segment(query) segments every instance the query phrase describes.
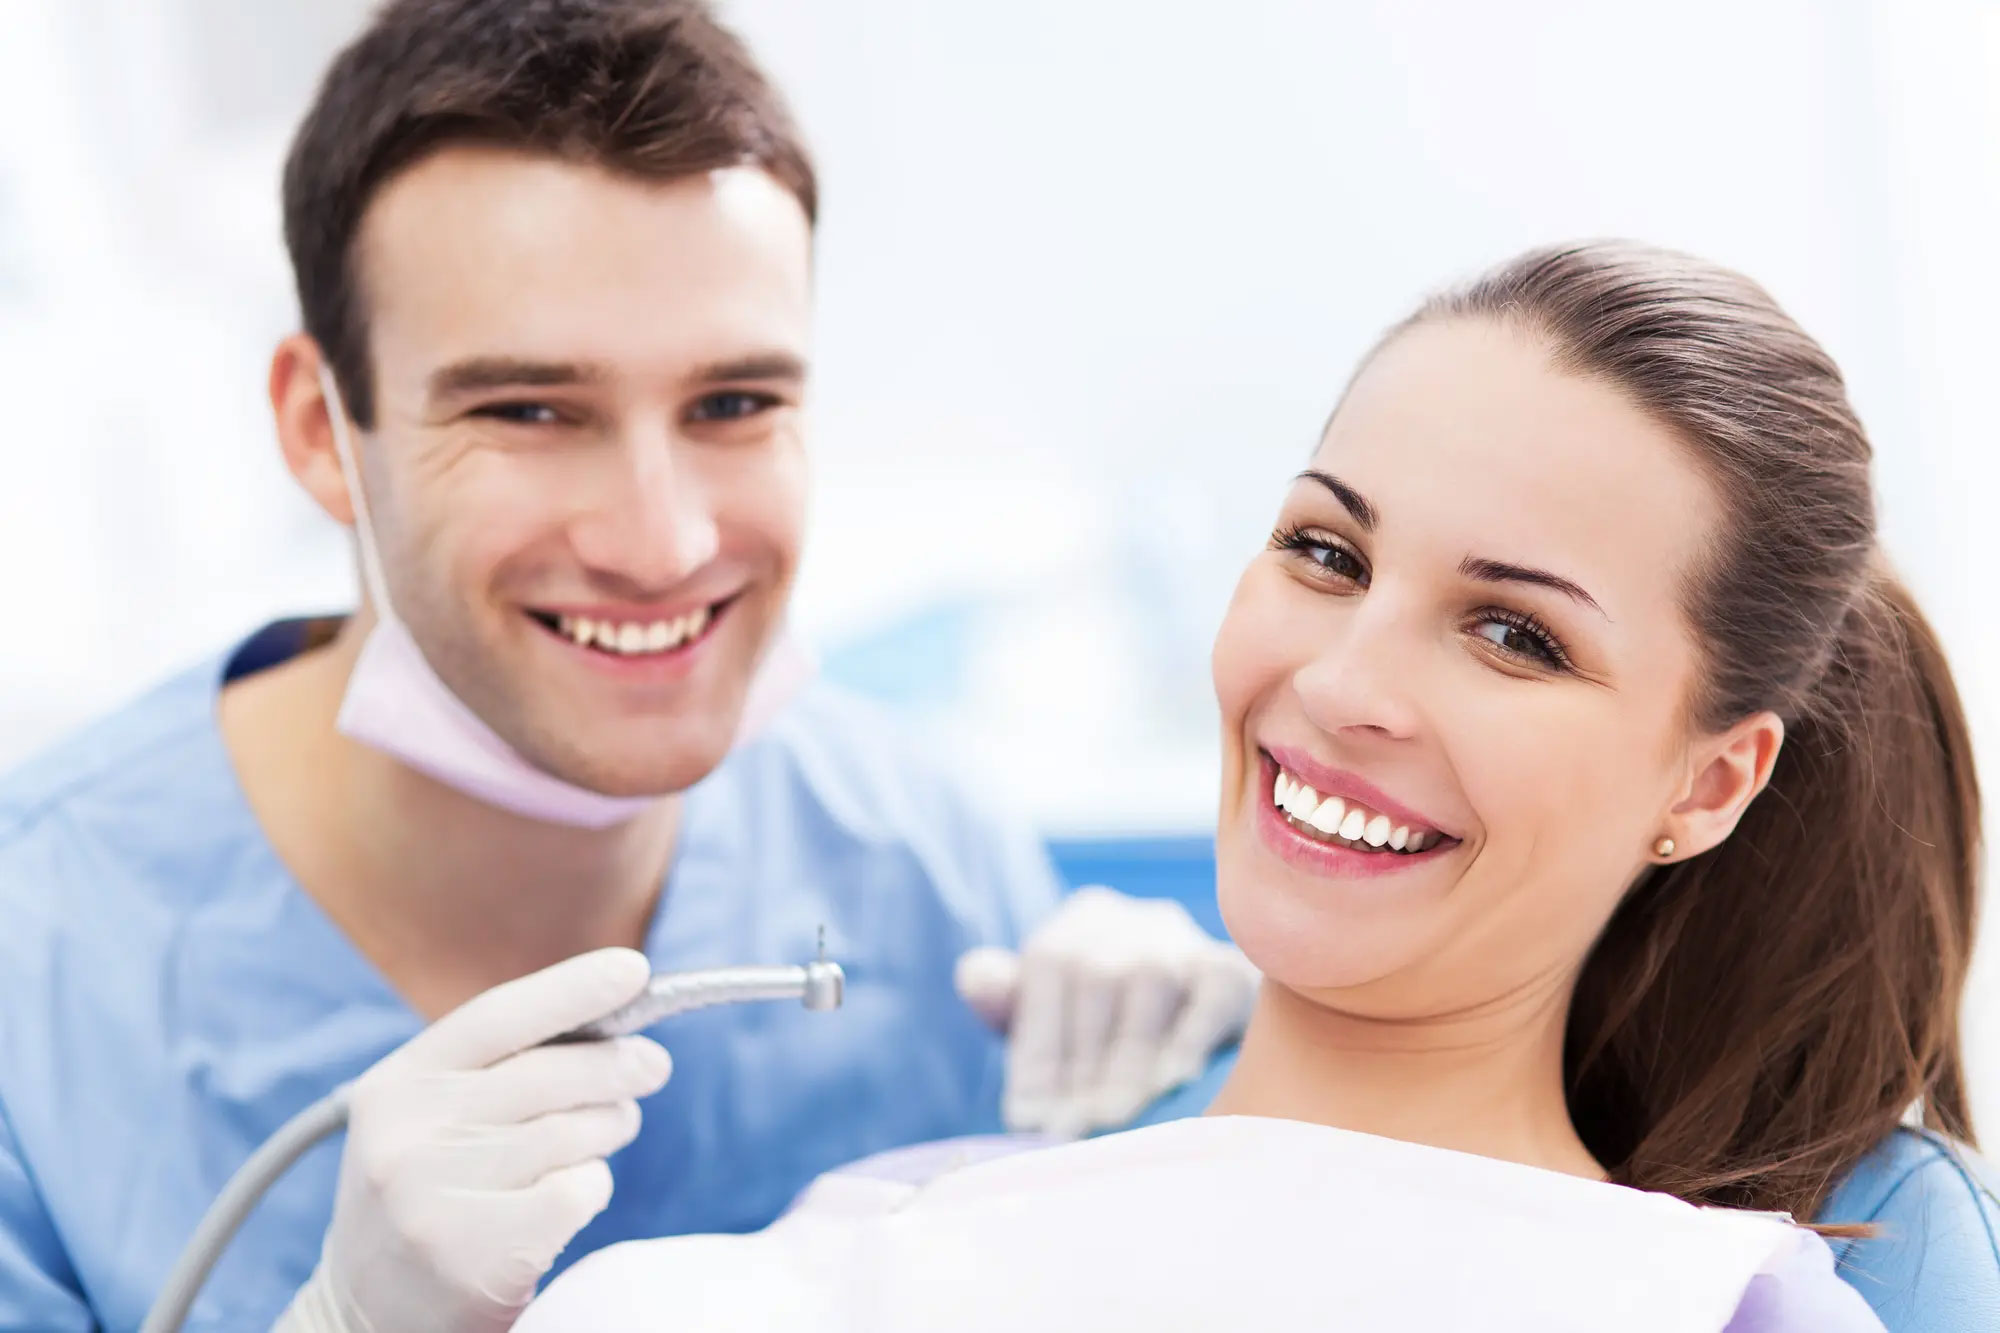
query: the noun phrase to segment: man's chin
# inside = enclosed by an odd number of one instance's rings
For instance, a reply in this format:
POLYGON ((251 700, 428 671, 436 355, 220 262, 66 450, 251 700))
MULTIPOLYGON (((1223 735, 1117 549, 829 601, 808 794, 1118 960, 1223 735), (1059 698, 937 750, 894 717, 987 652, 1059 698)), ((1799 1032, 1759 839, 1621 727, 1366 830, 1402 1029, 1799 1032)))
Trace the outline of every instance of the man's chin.
POLYGON ((589 752, 573 752, 530 759, 539 767, 573 786, 615 798, 662 797, 683 792, 708 776, 728 754, 730 734, 696 739, 681 734, 654 747, 637 746, 629 732, 614 744, 589 752))

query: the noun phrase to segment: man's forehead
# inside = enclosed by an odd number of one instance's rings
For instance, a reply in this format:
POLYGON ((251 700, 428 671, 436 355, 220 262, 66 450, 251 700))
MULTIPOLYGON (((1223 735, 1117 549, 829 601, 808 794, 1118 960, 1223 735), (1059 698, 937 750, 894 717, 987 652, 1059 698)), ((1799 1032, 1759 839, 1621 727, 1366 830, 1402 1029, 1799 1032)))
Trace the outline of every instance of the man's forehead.
POLYGON ((779 351, 804 359, 810 313, 810 225, 795 198, 760 169, 736 168, 663 182, 644 181, 590 166, 503 150, 453 147, 408 169, 380 191, 359 232, 355 262, 373 336, 384 358, 425 360, 425 374, 447 362, 480 356, 613 365, 628 359, 701 363, 779 351))

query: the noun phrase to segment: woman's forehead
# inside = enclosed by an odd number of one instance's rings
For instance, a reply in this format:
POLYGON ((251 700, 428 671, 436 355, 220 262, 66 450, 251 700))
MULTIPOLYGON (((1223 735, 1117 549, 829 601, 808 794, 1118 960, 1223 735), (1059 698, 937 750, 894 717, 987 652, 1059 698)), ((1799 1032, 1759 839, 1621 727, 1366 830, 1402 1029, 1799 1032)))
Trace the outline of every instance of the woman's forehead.
POLYGON ((1491 321, 1463 319, 1421 325, 1395 338, 1359 374, 1315 453, 1314 468, 1333 474, 1362 494, 1377 513, 1384 542, 1420 541, 1463 555, 1541 564, 1558 563, 1592 574, 1628 598, 1678 588, 1678 577, 1707 542, 1718 508, 1691 447, 1606 380, 1558 370, 1544 344, 1523 332, 1491 321))

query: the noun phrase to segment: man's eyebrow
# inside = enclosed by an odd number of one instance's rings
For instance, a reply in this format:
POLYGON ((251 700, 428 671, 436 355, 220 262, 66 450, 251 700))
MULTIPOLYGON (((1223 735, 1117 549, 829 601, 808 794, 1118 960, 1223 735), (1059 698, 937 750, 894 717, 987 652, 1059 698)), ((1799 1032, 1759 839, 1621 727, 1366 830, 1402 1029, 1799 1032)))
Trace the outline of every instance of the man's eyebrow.
POLYGON ((807 377, 807 366, 802 358, 790 352, 773 350, 720 360, 699 367, 689 378, 696 384, 714 384, 749 381, 801 382, 807 377))
POLYGON ((1518 583, 1548 588, 1561 593, 1609 618, 1597 601, 1583 588, 1571 580, 1547 571, 1494 560, 1468 556, 1460 562, 1459 571, 1462 576, 1480 582, 1518 583))
POLYGON ((1299 475, 1298 480, 1309 480, 1319 483, 1333 494, 1364 532, 1373 533, 1377 525, 1377 514, 1373 507, 1358 491, 1332 475, 1316 470, 1309 469, 1299 475))
MULTIPOLYGON (((604 382, 609 377, 602 368, 586 362, 552 361, 502 356, 478 356, 452 363, 433 372, 427 384, 432 399, 448 399, 472 393, 509 388, 537 388, 590 385, 604 382)), ((808 369, 802 358, 790 352, 768 351, 714 361, 698 367, 688 378, 698 385, 751 382, 803 382, 808 369)))
POLYGON ((492 389, 516 387, 549 387, 599 383, 606 377, 600 368, 585 363, 548 361, 508 357, 479 356, 448 364, 432 373, 427 383, 432 399, 449 398, 492 389))

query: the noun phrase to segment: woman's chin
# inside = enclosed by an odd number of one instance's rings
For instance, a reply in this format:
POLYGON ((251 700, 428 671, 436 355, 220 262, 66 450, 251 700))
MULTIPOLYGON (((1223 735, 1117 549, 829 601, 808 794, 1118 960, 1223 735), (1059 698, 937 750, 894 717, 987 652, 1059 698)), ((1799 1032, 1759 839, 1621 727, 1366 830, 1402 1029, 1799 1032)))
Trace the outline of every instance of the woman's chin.
POLYGON ((1378 912, 1351 914, 1332 901, 1305 902, 1276 895, 1263 886, 1232 889, 1226 875, 1218 889, 1223 919, 1232 940, 1265 977, 1301 994, 1318 995, 1333 992, 1360 992, 1408 968, 1425 954, 1423 941, 1429 934, 1413 912, 1398 921, 1382 921, 1378 912))

